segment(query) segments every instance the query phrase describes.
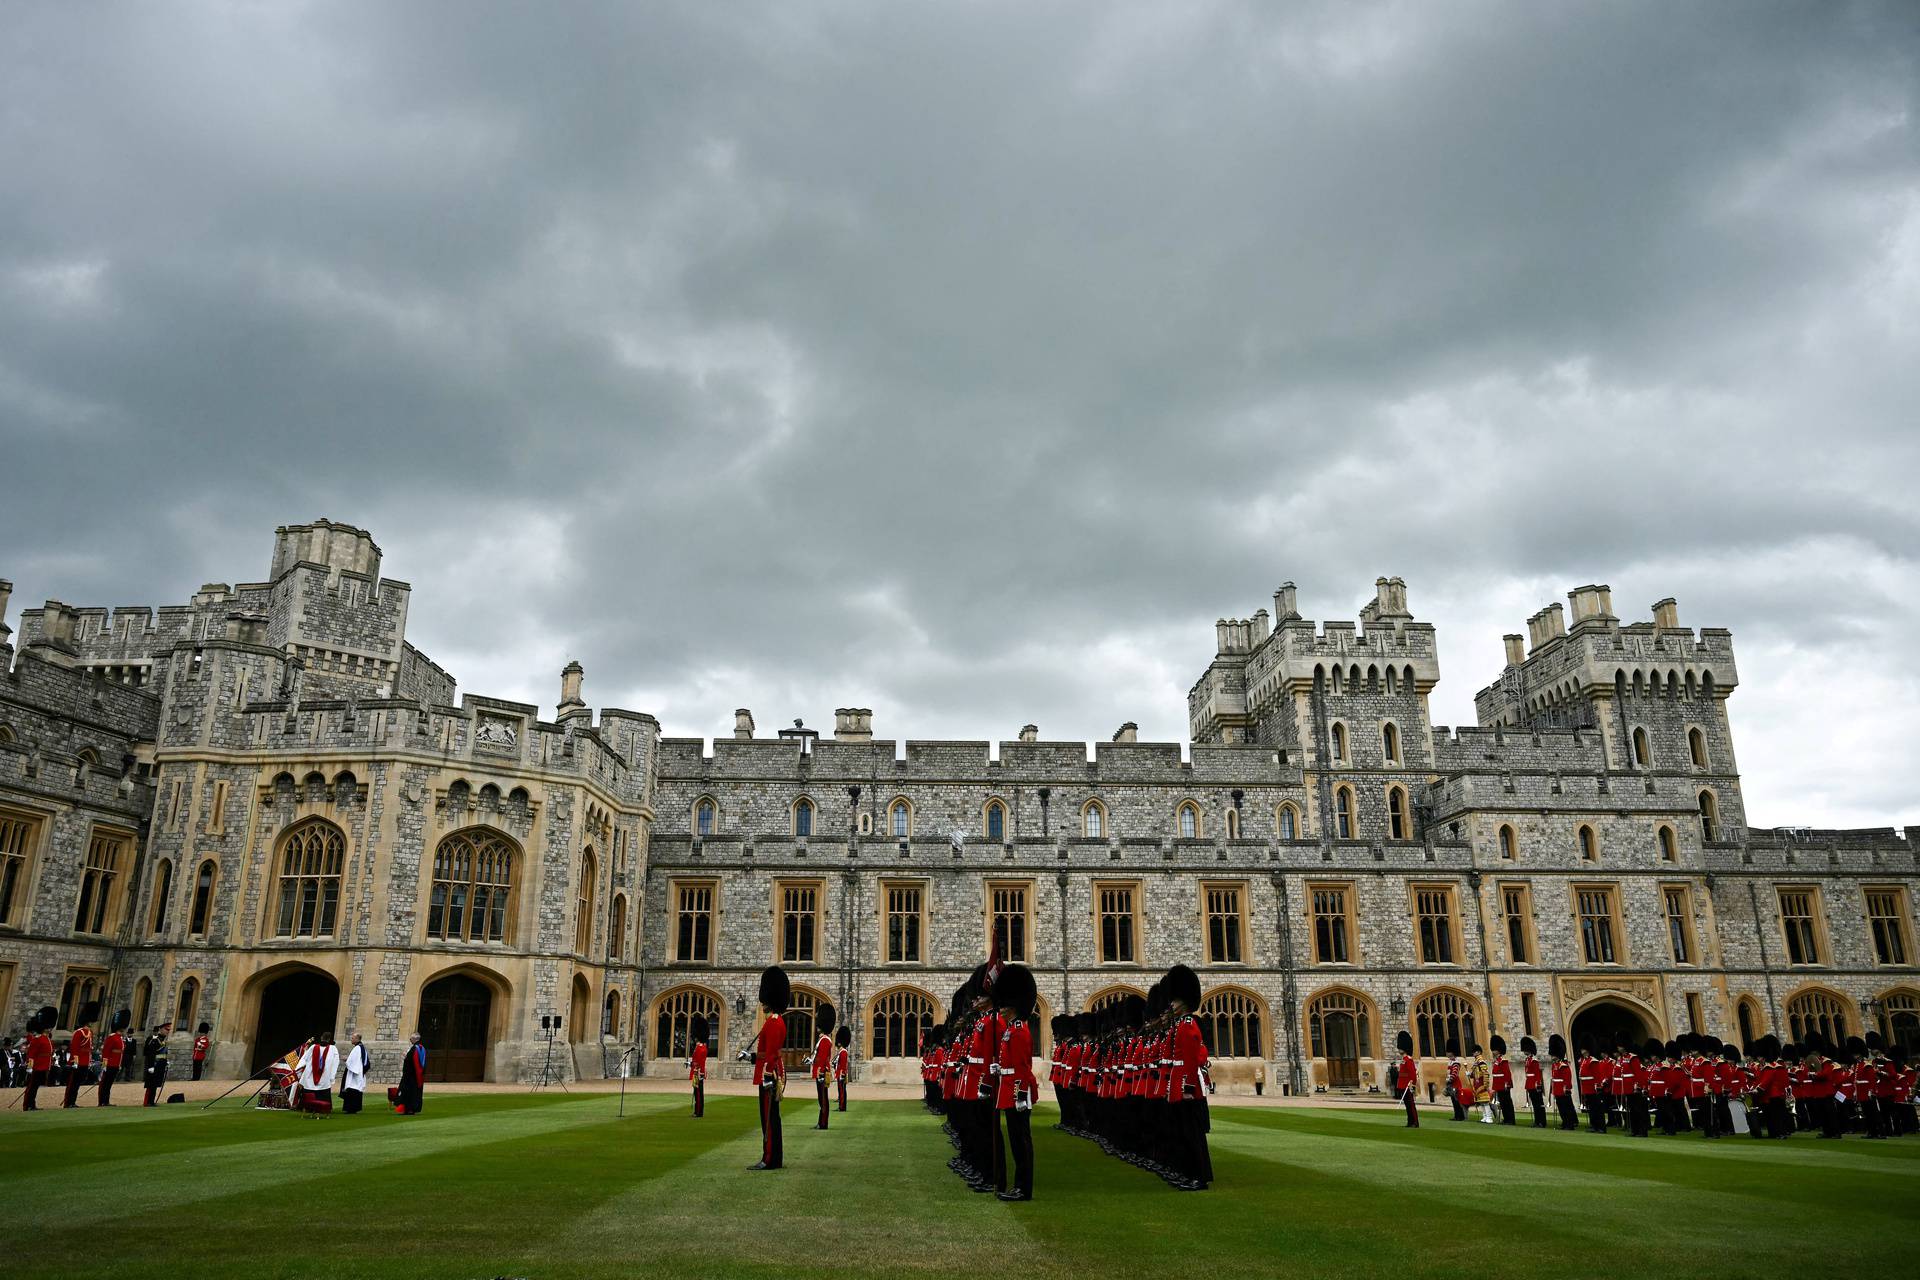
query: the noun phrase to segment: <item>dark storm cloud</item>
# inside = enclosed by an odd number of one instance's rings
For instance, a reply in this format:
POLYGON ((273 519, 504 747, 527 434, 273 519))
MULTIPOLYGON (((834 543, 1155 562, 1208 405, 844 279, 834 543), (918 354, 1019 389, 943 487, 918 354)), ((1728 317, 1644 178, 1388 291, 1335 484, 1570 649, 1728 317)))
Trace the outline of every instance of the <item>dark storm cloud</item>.
POLYGON ((1157 738, 1184 737, 1184 691, 1209 656, 1215 616, 1250 613, 1286 577, 1313 616, 1352 616, 1381 572, 1408 578, 1416 612, 1444 628, 1437 721, 1470 722, 1472 691, 1498 669, 1498 635, 1577 582, 1608 580, 1626 617, 1673 593, 1689 623, 1734 628, 1745 684, 1733 707, 1756 821, 1915 822, 1917 528, 1905 480, 1920 462, 1919 20, 1912 5, 1457 5, 196 6, 26 10, 0 49, 1 566, 29 601, 178 599, 202 580, 259 575, 271 525, 325 515, 370 526, 415 592, 415 637, 475 690, 550 702, 559 663, 580 656, 596 701, 654 709, 673 733, 723 733, 737 704, 769 724, 870 704, 883 735, 1006 737, 1031 718, 1053 736, 1103 737, 1125 718, 1157 738))

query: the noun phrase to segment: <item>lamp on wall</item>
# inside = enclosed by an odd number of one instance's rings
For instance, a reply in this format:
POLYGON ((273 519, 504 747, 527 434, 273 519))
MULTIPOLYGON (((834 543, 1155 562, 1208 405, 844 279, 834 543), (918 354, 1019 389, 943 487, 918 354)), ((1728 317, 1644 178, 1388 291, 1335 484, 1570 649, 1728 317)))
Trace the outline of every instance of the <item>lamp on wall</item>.
POLYGON ((1407 1009, 1406 1001, 1401 997, 1397 995, 1390 1000, 1390 1012, 1395 1018, 1403 1017, 1407 1009))
POLYGON ((733 1011, 736 1017, 744 1016, 746 1009, 744 997, 736 996, 733 1003, 733 1011))

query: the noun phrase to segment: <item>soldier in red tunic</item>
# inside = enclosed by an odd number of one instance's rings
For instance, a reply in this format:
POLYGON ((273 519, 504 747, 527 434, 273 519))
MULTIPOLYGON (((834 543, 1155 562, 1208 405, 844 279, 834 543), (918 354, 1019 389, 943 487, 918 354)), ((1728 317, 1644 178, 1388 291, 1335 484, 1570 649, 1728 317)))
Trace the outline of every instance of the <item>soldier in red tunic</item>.
POLYGON ((850 1049, 852 1034, 849 1026, 843 1023, 836 1032, 837 1051, 834 1060, 834 1078, 837 1089, 837 1110, 843 1113, 847 1110, 847 1096, 850 1073, 850 1049))
POLYGON ((1564 1038, 1556 1033, 1549 1037, 1550 1075, 1550 1091, 1564 1132, 1579 1128, 1573 1101, 1575 1091, 1573 1070, 1567 1059, 1567 1048, 1564 1038))
POLYGON ((752 1080, 757 1093, 762 1142, 761 1158, 749 1171, 776 1170, 784 1167, 780 1107, 786 1079, 786 1070, 782 1054, 786 1037, 785 1013, 791 1001, 791 983, 783 968, 770 965, 761 976, 757 1000, 766 1013, 751 1050, 744 1055, 752 1061, 752 1080))
POLYGON ((100 1018, 101 1006, 98 1001, 89 1001, 80 1008, 78 1022, 69 1042, 70 1065, 61 1109, 77 1108, 78 1093, 91 1067, 93 1056, 93 1039, 92 1024, 100 1018))
POLYGON ((114 1014, 109 1033, 102 1042, 101 1050, 103 1067, 97 1094, 97 1106, 111 1106, 111 1090, 118 1077, 125 1056, 126 1042, 124 1032, 130 1023, 130 1011, 123 1008, 114 1014))
POLYGON ((1207 1134, 1210 1127, 1206 1095, 1211 1086, 1208 1069, 1210 1056, 1194 1012, 1203 997, 1198 976, 1186 965, 1174 965, 1163 980, 1174 1025, 1173 1052, 1167 1097, 1172 1109, 1170 1120, 1170 1164, 1178 1178, 1172 1185, 1181 1190, 1206 1190, 1213 1177, 1207 1134))
POLYGON ((1515 1111, 1512 1096, 1512 1072, 1507 1043, 1502 1036, 1495 1034, 1489 1038, 1494 1055, 1492 1065, 1492 1087, 1500 1118, 1500 1124, 1511 1126, 1516 1124, 1515 1111))
POLYGON ((1521 1043, 1522 1052, 1525 1056, 1523 1084, 1533 1116, 1533 1128, 1547 1128, 1545 1098, 1541 1064, 1537 1055, 1537 1044, 1531 1036, 1523 1036, 1521 1043))
POLYGON ((25 1051, 28 1074, 23 1100, 23 1110, 37 1110, 37 1094, 46 1081, 54 1061, 54 1045, 49 1033, 58 1023, 58 1009, 46 1005, 27 1021, 25 1051))
POLYGON ((1419 1066, 1412 1053, 1413 1043, 1411 1034, 1405 1030, 1398 1032, 1397 1045, 1400 1056, 1395 1072, 1394 1089, 1406 1112, 1406 1128, 1419 1128, 1417 1097, 1419 1066))
POLYGON ((693 1118, 702 1118, 704 1113, 704 1086, 707 1074, 710 1028, 704 1015, 696 1014, 690 1019, 689 1028, 690 1048, 688 1064, 693 1097, 693 1118))
POLYGON ((1006 1128, 1007 1145, 1013 1162, 1012 1186, 998 1191, 998 1198, 1005 1201, 1030 1201, 1033 1197, 1033 1148, 1030 1125, 1031 1111, 1037 1092, 1037 1082, 1031 1070, 1033 1050, 1030 1025, 1037 1000, 1037 988, 1031 972, 1022 965, 1007 965, 997 976, 991 988, 1003 1028, 996 1053, 997 1077, 995 1105, 1006 1128))
POLYGON ((191 1079, 197 1081, 201 1079, 205 1063, 210 1047, 210 1024, 203 1021, 198 1026, 196 1036, 192 1047, 191 1070, 191 1079))
POLYGON ((831 1004, 822 1001, 815 1007, 816 1041, 809 1065, 809 1073, 816 1086, 818 1113, 815 1130, 827 1130, 829 1126, 829 1086, 832 1073, 833 1039, 832 1035, 837 1021, 836 1012, 831 1004))

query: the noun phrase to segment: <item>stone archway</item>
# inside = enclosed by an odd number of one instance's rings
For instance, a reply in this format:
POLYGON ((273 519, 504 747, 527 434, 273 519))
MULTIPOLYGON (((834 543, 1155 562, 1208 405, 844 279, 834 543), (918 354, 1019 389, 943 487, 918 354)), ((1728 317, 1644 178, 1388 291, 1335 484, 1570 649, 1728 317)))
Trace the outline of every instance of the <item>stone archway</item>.
POLYGON ((1609 1052, 1621 1038, 1636 1048, 1657 1034, 1657 1030, 1644 1011, 1623 1000, 1603 997, 1589 1001, 1574 1013, 1569 1020, 1570 1044, 1576 1053, 1590 1041, 1596 1052, 1609 1052))
POLYGON ((255 1074, 322 1031, 335 1031, 341 987, 333 977, 317 969, 300 966, 280 971, 259 987, 258 1004, 249 1071, 255 1074))

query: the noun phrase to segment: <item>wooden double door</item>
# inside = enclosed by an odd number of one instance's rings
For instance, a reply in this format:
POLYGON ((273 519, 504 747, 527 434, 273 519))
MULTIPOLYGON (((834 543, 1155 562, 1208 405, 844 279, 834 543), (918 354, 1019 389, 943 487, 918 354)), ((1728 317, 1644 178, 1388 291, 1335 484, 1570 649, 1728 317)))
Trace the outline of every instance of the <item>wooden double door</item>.
POLYGON ((427 1051, 427 1080, 434 1082, 464 1082, 485 1080, 488 1029, 490 1022, 492 993, 486 985, 470 976, 454 974, 430 984, 422 991, 419 1027, 427 1051))

